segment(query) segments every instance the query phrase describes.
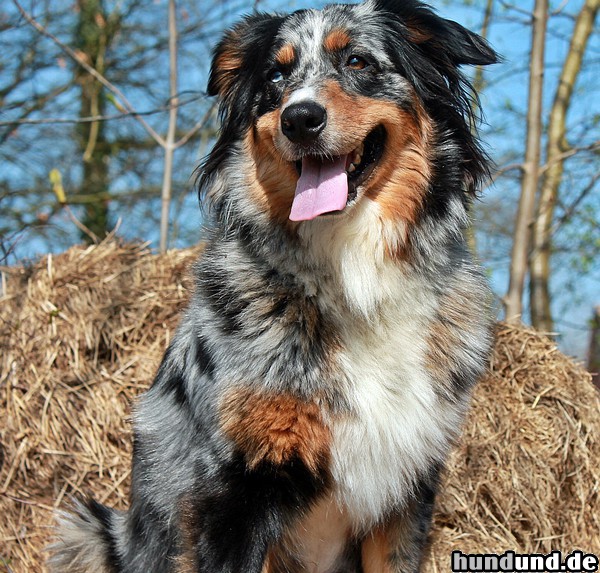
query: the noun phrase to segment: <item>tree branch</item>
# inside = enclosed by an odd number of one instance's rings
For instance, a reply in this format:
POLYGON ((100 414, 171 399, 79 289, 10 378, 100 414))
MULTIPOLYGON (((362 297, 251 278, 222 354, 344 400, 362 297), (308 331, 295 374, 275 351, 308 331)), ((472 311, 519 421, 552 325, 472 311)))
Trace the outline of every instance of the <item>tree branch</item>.
POLYGON ((217 102, 215 101, 200 120, 183 136, 175 143, 175 150, 185 145, 198 131, 202 129, 209 119, 214 113, 217 106, 217 102))
POLYGON ((80 56, 75 51, 65 44, 34 19, 21 5, 18 0, 13 0, 13 2, 25 20, 42 35, 48 38, 52 41, 64 52, 72 59, 112 93, 119 98, 120 102, 130 115, 132 115, 144 128, 157 143, 163 147, 165 146, 165 140, 142 118, 119 88, 114 85, 95 69, 91 66, 80 56))
MULTIPOLYGON (((178 110, 176 105, 172 105, 169 115, 169 122, 167 135, 164 147, 165 151, 165 156, 161 197, 160 248, 161 253, 166 252, 168 242, 169 214, 172 190, 172 173, 174 152, 176 148, 175 144, 178 110)), ((168 9, 169 49, 169 57, 170 71, 169 75, 170 91, 170 100, 173 104, 177 104, 178 71, 177 66, 177 29, 175 0, 169 0, 168 9)))
MULTIPOLYGON (((53 118, 31 119, 17 119, 10 121, 0 121, 0 127, 24 125, 63 124, 68 124, 89 123, 101 121, 110 121, 135 116, 146 116, 155 115, 166 111, 170 111, 173 107, 183 107, 204 98, 204 96, 199 96, 182 101, 180 98, 177 104, 172 104, 145 111, 123 112, 117 114, 101 115, 73 118, 53 118)), ((214 103, 210 109, 214 109, 214 103)))

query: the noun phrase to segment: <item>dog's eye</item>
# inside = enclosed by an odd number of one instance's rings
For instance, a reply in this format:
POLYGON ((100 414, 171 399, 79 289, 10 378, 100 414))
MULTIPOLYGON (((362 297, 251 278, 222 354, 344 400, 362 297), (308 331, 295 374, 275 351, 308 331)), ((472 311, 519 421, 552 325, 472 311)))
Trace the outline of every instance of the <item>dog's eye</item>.
POLYGON ((284 76, 281 70, 275 69, 270 72, 268 76, 268 80, 273 83, 277 83, 281 82, 284 78, 284 76))
POLYGON ((351 55, 346 62, 346 66, 352 69, 356 70, 360 70, 364 69, 370 65, 365 59, 360 56, 355 55, 351 55))

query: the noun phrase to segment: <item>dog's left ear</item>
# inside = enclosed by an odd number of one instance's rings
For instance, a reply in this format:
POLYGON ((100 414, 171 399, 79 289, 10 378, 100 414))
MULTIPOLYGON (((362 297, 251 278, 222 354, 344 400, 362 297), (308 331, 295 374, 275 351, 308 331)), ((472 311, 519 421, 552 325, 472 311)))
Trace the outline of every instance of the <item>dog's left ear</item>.
POLYGON ((482 37, 477 34, 472 32, 456 22, 451 20, 445 19, 435 16, 440 21, 434 23, 437 29, 431 41, 439 49, 446 49, 451 59, 455 65, 460 65, 464 64, 473 65, 486 65, 497 63, 499 59, 496 53, 482 37))
POLYGON ((416 0, 376 0, 376 5, 378 9, 388 14, 402 25, 409 40, 433 56, 434 60, 447 58, 456 66, 465 64, 474 65, 486 65, 495 63, 499 61, 498 55, 482 37, 470 31, 454 21, 442 18, 427 5, 416 0))

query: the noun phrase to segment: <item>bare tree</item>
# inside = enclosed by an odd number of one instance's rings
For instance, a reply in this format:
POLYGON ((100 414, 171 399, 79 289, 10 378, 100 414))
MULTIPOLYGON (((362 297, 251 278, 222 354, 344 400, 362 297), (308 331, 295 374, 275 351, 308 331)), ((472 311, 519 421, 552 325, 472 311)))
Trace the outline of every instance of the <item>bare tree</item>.
MULTIPOLYGON (((199 10, 192 19, 188 10, 196 7, 186 2, 168 1, 169 25, 166 30, 156 10, 148 12, 150 0, 127 0, 116 4, 114 13, 107 13, 101 0, 79 0, 58 17, 59 4, 35 5, 37 16, 23 8, 20 0, 14 0, 13 4, 22 18, 38 36, 31 42, 34 47, 40 43, 40 35, 51 41, 57 50, 49 56, 49 66, 67 68, 70 60, 75 65, 75 72, 61 87, 60 94, 67 94, 57 107, 63 115, 48 118, 53 92, 35 108, 36 113, 28 112, 23 103, 14 121, 0 121, 0 137, 10 137, 11 132, 21 131, 11 142, 13 146, 27 133, 59 126, 64 134, 73 123, 78 137, 53 138, 53 150, 69 145, 75 149, 48 160, 45 169, 37 161, 34 166, 41 171, 39 194, 47 194, 43 202, 33 200, 32 188, 15 191, 7 184, 6 192, 0 188, 0 199, 4 207, 14 199, 20 200, 20 210, 29 205, 34 212, 44 209, 43 222, 47 222, 61 211, 61 204, 51 204, 52 196, 48 197, 48 173, 59 167, 63 176, 66 203, 78 207, 83 224, 93 230, 92 235, 103 236, 108 228, 108 206, 110 201, 114 218, 116 200, 121 208, 129 198, 138 200, 131 205, 138 211, 146 206, 149 216, 154 221, 157 209, 151 205, 162 194, 161 250, 166 249, 169 227, 169 207, 173 193, 173 174, 180 171, 178 196, 194 166, 193 153, 177 154, 178 150, 197 140, 202 131, 214 134, 214 106, 201 91, 188 90, 191 74, 187 74, 183 89, 179 85, 177 70, 178 54, 183 50, 184 65, 191 66, 195 75, 207 75, 210 48, 228 21, 224 16, 239 9, 237 2, 223 6, 216 0, 199 10), (139 188, 112 190, 115 180, 122 176, 130 181, 136 176, 140 179, 139 188), (64 170, 69 158, 76 155, 83 158, 81 170, 70 176, 64 170), (156 74, 166 66, 154 63, 165 59, 169 60, 170 74, 156 74), (176 154, 181 162, 188 157, 188 167, 177 172, 176 154), (148 109, 138 109, 153 100, 157 102, 148 109), (180 35, 176 23, 176 13, 181 19, 180 35), (162 161, 156 161, 156 154, 162 154, 162 161), (187 128, 178 130, 178 122, 187 128), (75 87, 80 95, 73 96, 75 87), (181 36, 183 47, 177 44, 181 36), (157 185, 160 176, 163 186, 157 185), (152 178, 152 184, 143 181, 152 178)), ((20 68, 35 74, 36 64, 28 58, 15 71, 15 83, 22 74, 20 68)), ((27 226, 15 221, 16 211, 6 229, 6 236, 13 236, 13 229, 27 226)), ((14 184, 22 186, 27 185, 22 178, 14 184)), ((21 26, 18 32, 24 37, 27 31, 21 26)), ((145 237, 140 227, 136 237, 145 237)), ((66 220, 71 220, 75 209, 66 220)))
POLYGON ((539 179, 539 169, 541 150, 541 139, 543 128, 542 116, 543 104, 544 61, 548 12, 548 0, 536 0, 533 15, 532 43, 527 121, 527 140, 520 198, 515 226, 511 261, 509 289, 505 299, 506 317, 509 321, 521 321, 523 292, 528 266, 531 230, 535 212, 535 203, 539 179))
POLYGON ((586 0, 577 18, 571 39, 568 53, 561 72, 550 115, 547 134, 546 169, 541 188, 533 230, 532 252, 530 262, 530 304, 532 325, 538 329, 547 332, 552 332, 554 328, 551 309, 551 299, 549 286, 550 276, 550 263, 552 248, 552 233, 555 209, 564 170, 564 163, 571 150, 566 139, 567 125, 567 114, 571 104, 574 87, 580 72, 585 51, 594 26, 594 22, 600 5, 600 0, 586 0))

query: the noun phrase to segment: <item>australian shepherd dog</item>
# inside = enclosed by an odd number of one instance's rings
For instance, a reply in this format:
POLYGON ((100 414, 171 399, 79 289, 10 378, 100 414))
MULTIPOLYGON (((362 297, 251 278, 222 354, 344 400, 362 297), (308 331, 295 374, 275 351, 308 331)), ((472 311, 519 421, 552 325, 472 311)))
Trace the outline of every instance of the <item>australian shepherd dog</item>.
POLYGON ((71 512, 62 514, 50 564, 56 573, 412 573, 420 570, 441 469, 460 431, 473 386, 487 366, 491 343, 488 287, 465 242, 469 206, 487 172, 486 159, 474 131, 476 98, 460 66, 492 64, 498 57, 483 39, 416 0, 369 0, 359 5, 330 5, 321 10, 301 10, 286 16, 251 14, 227 32, 215 50, 207 93, 220 97, 222 127, 215 146, 199 171, 200 194, 207 206, 207 244, 195 268, 195 291, 150 389, 141 397, 134 412, 134 446, 130 508, 123 513, 91 501, 77 502, 71 512))

